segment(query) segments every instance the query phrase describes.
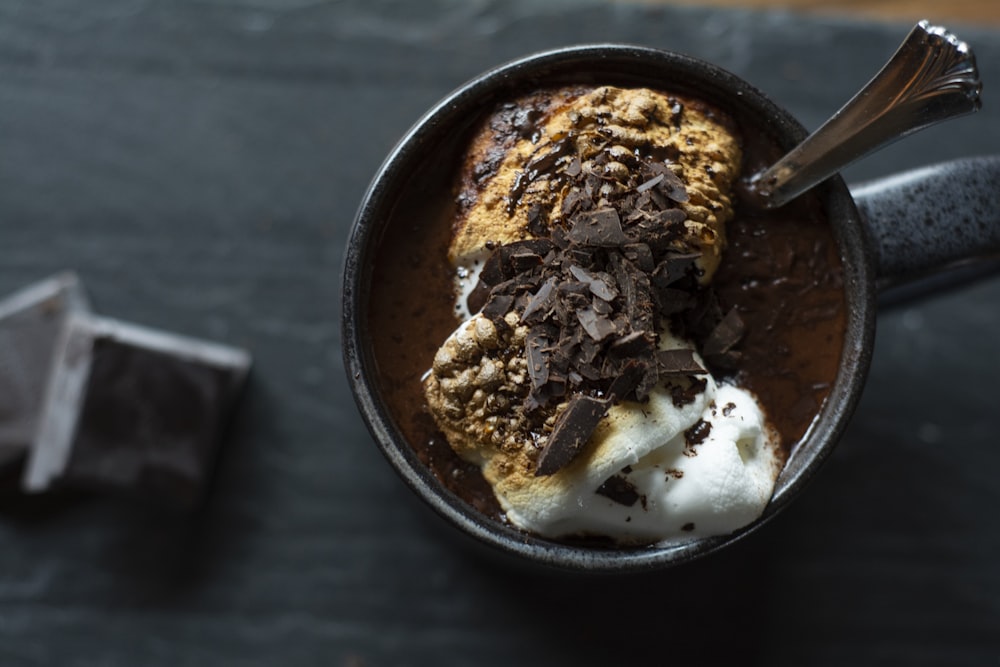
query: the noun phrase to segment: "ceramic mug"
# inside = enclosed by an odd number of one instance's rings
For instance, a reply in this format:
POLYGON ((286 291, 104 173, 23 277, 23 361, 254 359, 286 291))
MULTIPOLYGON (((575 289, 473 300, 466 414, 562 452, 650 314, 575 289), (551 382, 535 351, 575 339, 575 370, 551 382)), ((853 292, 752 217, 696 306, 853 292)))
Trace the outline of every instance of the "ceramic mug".
POLYGON ((1000 176, 1000 158, 982 158, 954 162, 887 178, 851 192, 840 177, 831 178, 818 188, 843 264, 847 323, 836 381, 809 430, 795 447, 778 478, 771 502, 758 520, 735 533, 666 546, 607 549, 561 543, 527 534, 483 515, 447 490, 418 458, 382 395, 373 351, 369 301, 377 248, 390 223, 394 209, 406 198, 436 189, 448 193, 462 151, 456 139, 495 105, 524 91, 565 84, 641 86, 685 93, 722 107, 746 126, 764 128, 786 152, 807 136, 803 127, 785 110, 734 74, 683 54, 614 44, 566 48, 531 56, 494 69, 468 82, 436 105, 404 136, 382 165, 360 205, 347 245, 343 273, 342 329, 344 359, 359 410, 386 458, 416 494, 461 531, 516 557, 579 571, 625 571, 665 567, 706 555, 738 540, 768 521, 800 493, 839 441, 858 402, 865 382, 874 342, 877 298, 882 287, 903 284, 947 266, 1000 253, 1000 191, 994 186, 1000 176), (436 173, 414 185, 413 174, 436 173))

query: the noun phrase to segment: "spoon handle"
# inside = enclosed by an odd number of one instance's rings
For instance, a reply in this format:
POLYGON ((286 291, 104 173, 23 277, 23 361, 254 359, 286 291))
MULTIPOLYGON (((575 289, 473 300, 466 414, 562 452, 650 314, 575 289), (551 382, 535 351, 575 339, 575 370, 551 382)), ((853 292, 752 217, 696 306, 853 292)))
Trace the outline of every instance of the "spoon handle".
POLYGON ((980 106, 981 83, 973 54, 967 45, 943 28, 921 21, 913 29, 893 56, 873 79, 827 122, 771 167, 751 177, 748 184, 751 195, 762 208, 777 208, 829 177, 858 158, 911 133, 950 118, 976 111, 980 106))

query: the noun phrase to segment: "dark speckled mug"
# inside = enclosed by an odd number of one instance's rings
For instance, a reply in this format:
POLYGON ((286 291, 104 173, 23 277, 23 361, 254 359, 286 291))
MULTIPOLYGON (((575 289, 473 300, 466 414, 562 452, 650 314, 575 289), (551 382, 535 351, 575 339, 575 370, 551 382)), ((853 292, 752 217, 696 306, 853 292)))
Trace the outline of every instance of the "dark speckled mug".
MULTIPOLYGON (((369 302, 376 251, 392 211, 414 186, 411 177, 432 163, 456 165, 459 154, 454 139, 486 110, 521 91, 568 83, 585 83, 658 87, 696 96, 722 107, 750 126, 765 128, 786 151, 804 139, 805 129, 783 109, 740 78, 713 65, 679 54, 631 46, 597 45, 562 49, 525 58, 485 73, 459 88, 433 108, 409 131, 384 162, 361 203, 348 243, 343 271, 343 355, 360 412, 386 458, 416 494, 460 530, 506 552, 533 561, 581 571, 628 571, 669 566, 706 555, 739 539, 772 518, 804 489, 840 438, 862 393, 873 347, 877 296, 885 287, 906 285, 972 260, 995 257, 1000 249, 1000 157, 957 161, 888 178, 856 189, 853 194, 838 176, 818 187, 843 261, 847 311, 846 335, 836 380, 808 433, 793 451, 778 479, 772 500, 760 519, 735 533, 667 547, 604 549, 558 543, 526 534, 483 515, 453 495, 423 465, 403 435, 380 390, 371 341, 369 302)), ((429 185, 447 193, 455 169, 440 169, 440 180, 429 185)))

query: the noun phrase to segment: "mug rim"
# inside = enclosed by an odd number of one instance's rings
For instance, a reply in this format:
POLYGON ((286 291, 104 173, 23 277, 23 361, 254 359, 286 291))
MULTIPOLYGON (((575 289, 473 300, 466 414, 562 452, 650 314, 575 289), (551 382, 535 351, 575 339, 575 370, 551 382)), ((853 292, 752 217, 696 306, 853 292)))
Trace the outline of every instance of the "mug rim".
POLYGON ((426 158, 428 147, 443 141, 451 129, 481 115, 504 97, 526 88, 563 83, 607 83, 612 80, 650 86, 668 73, 684 77, 675 82, 665 79, 657 85, 676 92, 689 90, 755 125, 762 123, 788 150, 806 136, 805 129, 790 114, 737 75, 708 62, 681 53, 624 44, 583 44, 538 52, 495 67, 467 81, 440 100, 406 132, 381 165, 363 197, 347 239, 342 272, 342 351, 351 389, 360 412, 379 449, 410 489, 447 521, 483 543, 534 562, 580 571, 637 571, 669 566, 704 556, 738 540, 759 528, 790 502, 818 470, 840 438, 859 400, 870 362, 875 326, 875 277, 871 239, 844 181, 837 175, 821 186, 843 266, 847 324, 836 382, 810 428, 793 451, 780 474, 773 497, 760 518, 733 533, 663 546, 604 548, 567 544, 532 535, 484 516, 444 487, 417 457, 382 400, 375 376, 377 370, 366 329, 373 257, 381 237, 380 221, 388 220, 396 192, 401 192, 413 167, 426 158))

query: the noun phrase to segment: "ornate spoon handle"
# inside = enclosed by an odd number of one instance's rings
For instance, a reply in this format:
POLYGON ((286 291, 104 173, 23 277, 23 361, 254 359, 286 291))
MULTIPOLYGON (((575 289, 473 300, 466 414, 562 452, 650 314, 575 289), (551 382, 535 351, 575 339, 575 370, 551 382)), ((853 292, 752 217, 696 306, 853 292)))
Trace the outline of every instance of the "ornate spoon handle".
POLYGON ((890 60, 872 80, 827 122, 771 167, 751 177, 748 183, 749 193, 762 208, 777 208, 829 177, 858 158, 911 133, 950 118, 976 111, 980 108, 981 83, 973 54, 967 45, 943 28, 921 21, 914 28, 890 60))

